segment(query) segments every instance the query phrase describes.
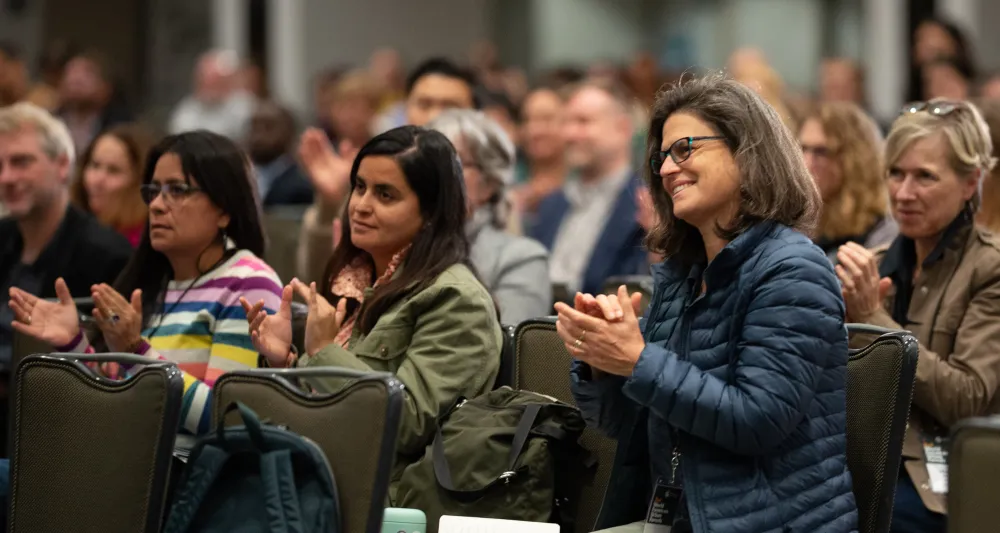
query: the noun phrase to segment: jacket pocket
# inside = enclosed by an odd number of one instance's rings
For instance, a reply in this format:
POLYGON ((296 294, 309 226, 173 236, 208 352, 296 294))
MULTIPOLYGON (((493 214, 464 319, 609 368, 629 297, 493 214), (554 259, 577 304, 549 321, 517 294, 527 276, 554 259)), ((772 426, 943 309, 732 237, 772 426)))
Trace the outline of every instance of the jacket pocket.
POLYGON ((405 354, 411 342, 412 333, 409 327, 402 326, 385 328, 375 328, 369 334, 353 351, 360 357, 389 361, 400 358, 405 354))
POLYGON ((941 315, 937 318, 931 331, 931 338, 926 347, 935 352, 940 356, 944 358, 948 357, 954 349, 954 344, 958 329, 964 316, 963 310, 948 309, 943 311, 941 315))

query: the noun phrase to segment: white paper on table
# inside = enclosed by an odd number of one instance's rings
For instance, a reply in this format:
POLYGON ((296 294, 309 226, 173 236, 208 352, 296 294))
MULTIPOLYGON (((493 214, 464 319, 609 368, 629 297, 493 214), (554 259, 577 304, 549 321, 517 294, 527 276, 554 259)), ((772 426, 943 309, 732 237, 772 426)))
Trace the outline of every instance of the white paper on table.
POLYGON ((439 522, 438 533, 560 533, 560 528, 558 524, 516 521, 469 517, 442 516, 439 522))

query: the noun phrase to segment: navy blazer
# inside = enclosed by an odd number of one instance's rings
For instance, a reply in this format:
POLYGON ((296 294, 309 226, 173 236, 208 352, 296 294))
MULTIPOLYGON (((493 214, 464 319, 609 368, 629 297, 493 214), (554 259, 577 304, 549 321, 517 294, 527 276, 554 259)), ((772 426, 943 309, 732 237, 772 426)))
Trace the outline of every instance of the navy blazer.
POLYGON ((262 203, 265 208, 283 205, 302 205, 306 206, 312 204, 314 191, 310 182, 297 163, 288 166, 274 181, 266 196, 262 199, 262 203))
MULTIPOLYGON (((639 175, 633 175, 618 197, 596 243, 582 278, 581 291, 595 295, 602 292, 605 281, 610 277, 643 274, 648 273, 648 255, 642 244, 646 233, 636 220, 637 210, 636 193, 641 185, 639 175)), ((564 192, 561 188, 541 201, 536 212, 535 221, 526 231, 528 236, 540 242, 551 252, 563 220, 570 208, 570 204, 564 192)))

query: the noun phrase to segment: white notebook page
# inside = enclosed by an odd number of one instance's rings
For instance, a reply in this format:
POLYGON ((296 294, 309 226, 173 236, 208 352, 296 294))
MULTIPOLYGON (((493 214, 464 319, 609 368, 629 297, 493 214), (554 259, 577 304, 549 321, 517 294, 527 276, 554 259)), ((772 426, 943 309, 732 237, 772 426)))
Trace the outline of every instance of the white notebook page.
POLYGON ((439 523, 439 533, 560 533, 560 528, 558 524, 528 522, 453 516, 442 516, 439 523))

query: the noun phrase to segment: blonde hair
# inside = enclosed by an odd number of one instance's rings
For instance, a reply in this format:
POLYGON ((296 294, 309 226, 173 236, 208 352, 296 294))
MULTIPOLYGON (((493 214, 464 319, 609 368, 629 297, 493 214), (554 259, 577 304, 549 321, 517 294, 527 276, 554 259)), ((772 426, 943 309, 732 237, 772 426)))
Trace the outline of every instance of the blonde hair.
POLYGON ((888 213, 888 199, 881 158, 883 139, 876 123, 856 104, 845 102, 831 102, 819 105, 808 112, 802 121, 803 125, 810 120, 816 120, 820 125, 827 139, 828 147, 833 157, 832 161, 838 168, 843 183, 837 195, 824 203, 817 236, 830 240, 837 240, 864 234, 888 213))
POLYGON ((368 102, 372 107, 377 109, 382 101, 383 91, 377 80, 366 71, 361 69, 356 69, 343 75, 331 89, 330 96, 332 101, 339 101, 351 98, 361 98, 368 102))
MULTIPOLYGON (((886 143, 885 173, 894 165, 908 148, 915 142, 940 133, 944 135, 949 148, 948 165, 960 178, 978 179, 981 188, 983 180, 996 164, 997 159, 993 155, 993 146, 988 125, 976 106, 968 102, 955 102, 942 99, 934 99, 928 102, 928 110, 936 105, 954 106, 954 110, 944 114, 935 114, 925 110, 901 115, 893 124, 886 143)), ((978 209, 981 199, 981 192, 978 188, 969 202, 974 213, 978 209)))
MULTIPOLYGON (((991 172, 983 176, 981 184, 981 205, 977 217, 977 222, 984 227, 1000 235, 1000 171, 995 167, 991 172)), ((994 158, 998 155, 997 151, 1000 150, 1000 101, 985 99, 977 103, 989 128, 993 147, 994 158)))
POLYGON ((38 134, 41 147, 44 153, 54 160, 62 157, 66 157, 68 165, 73 166, 75 159, 75 148, 70 134, 65 124, 41 107, 27 102, 22 102, 0 109, 0 134, 12 134, 20 132, 27 128, 31 128, 38 134))
POLYGON ((758 61, 750 61, 737 66, 732 76, 738 81, 749 87, 760 95, 762 99, 777 111, 783 122, 790 130, 796 131, 799 123, 796 117, 787 104, 784 82, 776 70, 762 58, 758 61))

